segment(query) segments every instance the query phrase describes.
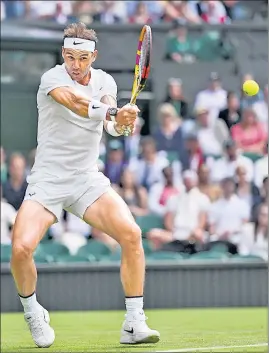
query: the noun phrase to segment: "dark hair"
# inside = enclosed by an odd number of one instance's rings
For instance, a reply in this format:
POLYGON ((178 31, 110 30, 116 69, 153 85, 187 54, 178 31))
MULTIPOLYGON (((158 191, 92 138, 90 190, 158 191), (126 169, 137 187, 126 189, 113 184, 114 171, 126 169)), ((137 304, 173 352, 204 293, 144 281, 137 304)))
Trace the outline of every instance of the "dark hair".
MULTIPOLYGON (((256 242, 257 239, 259 223, 258 225, 258 219, 261 208, 265 206, 268 207, 267 203, 261 203, 258 207, 257 213, 257 217, 254 218, 256 218, 254 224, 254 238, 256 242)), ((267 230, 264 235, 265 238, 267 235, 267 230)))
POLYGON ((94 41, 96 45, 98 43, 98 39, 96 33, 93 29, 87 29, 86 25, 84 23, 80 22, 76 23, 73 23, 67 26, 64 30, 64 39, 67 38, 79 38, 94 41))
POLYGON ((237 94, 233 91, 228 91, 227 94, 227 100, 228 100, 233 96, 235 96, 236 98, 237 94))

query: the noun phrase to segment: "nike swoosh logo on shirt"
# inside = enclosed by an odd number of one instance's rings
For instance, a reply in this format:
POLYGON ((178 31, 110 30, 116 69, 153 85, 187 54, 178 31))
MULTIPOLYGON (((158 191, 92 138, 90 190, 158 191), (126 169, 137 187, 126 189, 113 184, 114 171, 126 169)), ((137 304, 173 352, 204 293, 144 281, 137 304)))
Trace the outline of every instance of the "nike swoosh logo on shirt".
POLYGON ((73 45, 76 45, 83 44, 83 42, 75 42, 74 40, 73 45))
POLYGON ((133 327, 131 330, 125 330, 127 329, 123 330, 129 333, 132 334, 134 333, 133 327))
POLYGON ((101 107, 95 106, 93 104, 92 109, 97 109, 101 107))

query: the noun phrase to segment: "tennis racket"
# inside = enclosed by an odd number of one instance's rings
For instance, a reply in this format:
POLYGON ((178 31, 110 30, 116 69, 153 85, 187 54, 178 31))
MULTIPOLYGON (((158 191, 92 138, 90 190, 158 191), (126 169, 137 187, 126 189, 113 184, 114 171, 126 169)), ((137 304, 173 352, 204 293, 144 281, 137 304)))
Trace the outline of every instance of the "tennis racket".
MULTIPOLYGON (((140 33, 140 35, 136 55, 136 59, 134 77, 132 92, 130 103, 132 105, 136 104, 137 98, 141 92, 145 87, 150 71, 150 65, 152 42, 152 36, 151 27, 148 25, 144 25, 140 33)), ((124 130, 124 136, 128 136, 132 133, 131 128, 125 127, 124 130)))

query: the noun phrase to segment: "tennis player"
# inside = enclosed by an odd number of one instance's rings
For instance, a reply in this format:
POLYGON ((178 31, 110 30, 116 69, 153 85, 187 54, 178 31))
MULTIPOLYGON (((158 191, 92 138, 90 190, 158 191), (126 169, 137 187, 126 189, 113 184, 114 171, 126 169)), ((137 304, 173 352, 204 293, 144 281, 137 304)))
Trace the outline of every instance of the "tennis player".
POLYGON ((38 303, 36 296, 37 272, 33 259, 33 253, 49 227, 59 220, 62 209, 67 210, 115 239, 120 245, 122 250, 121 279, 126 298, 125 300, 127 313, 121 331, 120 344, 154 343, 159 340, 160 333, 147 327, 143 306, 143 294, 145 271, 145 262, 140 229, 135 222, 127 206, 117 193, 110 186, 110 181, 96 168, 99 154, 99 145, 103 128, 114 137, 122 135, 124 127, 133 130, 139 109, 135 106, 126 105, 118 110, 116 101, 117 89, 115 81, 109 74, 91 67, 97 56, 96 44, 97 40, 96 33, 92 30, 87 29, 83 23, 74 23, 65 28, 62 54, 65 64, 56 66, 43 74, 37 95, 38 114, 38 143, 35 163, 28 178, 28 186, 25 197, 16 219, 13 238, 11 266, 12 272, 24 311, 24 316, 35 344, 39 347, 50 347, 55 339, 55 333, 51 326, 48 311, 38 303))

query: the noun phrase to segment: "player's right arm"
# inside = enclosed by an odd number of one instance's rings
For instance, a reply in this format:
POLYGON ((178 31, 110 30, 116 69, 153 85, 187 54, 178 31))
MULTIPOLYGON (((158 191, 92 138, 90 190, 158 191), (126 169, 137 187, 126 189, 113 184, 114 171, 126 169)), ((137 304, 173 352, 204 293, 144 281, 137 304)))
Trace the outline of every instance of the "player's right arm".
MULTIPOLYGON (((111 106, 107 104, 103 103, 99 101, 93 100, 79 92, 72 87, 58 87, 49 92, 49 95, 58 103, 64 106, 76 114, 80 116, 85 118, 89 118, 95 120, 111 120, 110 115, 108 110, 111 106)), ((129 125, 133 124, 136 119, 139 110, 137 106, 126 105, 119 110, 117 115, 115 118, 116 122, 121 125, 129 125)))

